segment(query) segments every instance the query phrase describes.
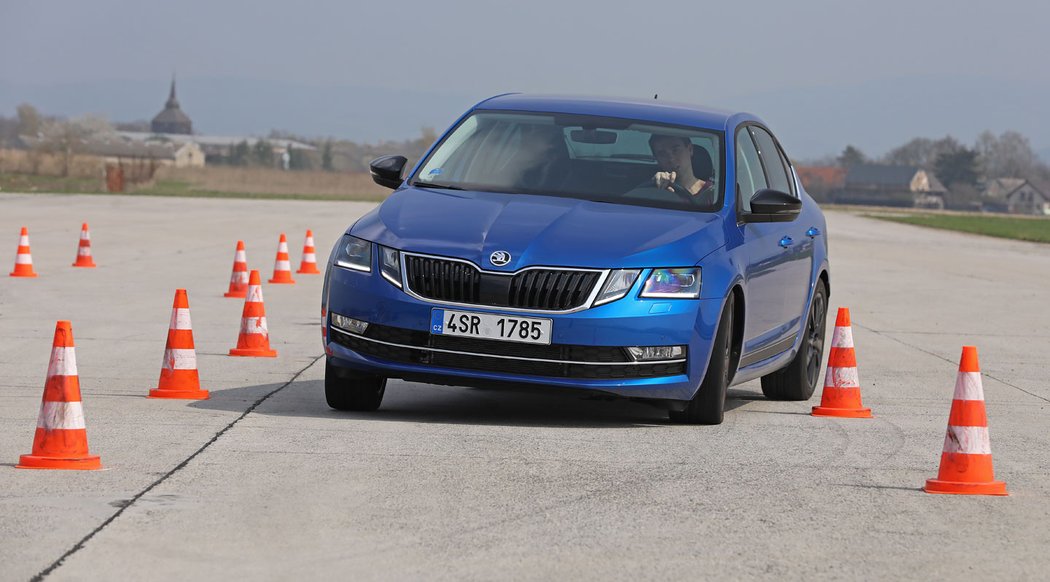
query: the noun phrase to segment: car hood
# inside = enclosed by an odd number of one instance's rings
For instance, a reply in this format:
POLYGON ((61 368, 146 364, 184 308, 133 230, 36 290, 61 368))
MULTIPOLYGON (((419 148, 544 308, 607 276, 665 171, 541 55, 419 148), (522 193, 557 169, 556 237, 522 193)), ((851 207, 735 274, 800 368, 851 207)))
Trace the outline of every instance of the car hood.
POLYGON ((381 244, 406 251, 464 258, 487 270, 513 271, 526 266, 539 265, 605 268, 624 267, 689 266, 725 243, 721 215, 594 202, 560 197, 442 190, 406 187, 395 192, 378 208, 361 219, 352 227, 351 234, 381 244), (512 260, 502 268, 492 265, 488 259, 495 251, 507 251, 512 260))

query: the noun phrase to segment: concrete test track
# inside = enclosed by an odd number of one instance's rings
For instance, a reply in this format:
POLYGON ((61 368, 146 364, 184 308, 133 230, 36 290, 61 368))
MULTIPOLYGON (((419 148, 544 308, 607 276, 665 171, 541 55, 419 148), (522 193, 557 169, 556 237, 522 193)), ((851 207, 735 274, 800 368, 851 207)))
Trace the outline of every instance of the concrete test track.
POLYGON ((324 404, 319 307, 321 276, 296 275, 296 286, 263 285, 275 360, 225 356, 236 340, 242 301, 224 298, 236 239, 247 241, 249 266, 269 277, 280 231, 286 232, 296 268, 304 231, 313 228, 321 260, 344 229, 371 204, 0 194, 0 257, 13 262, 19 226, 29 226, 37 279, 0 278, 0 580, 229 579, 633 579, 637 578, 862 579, 1042 578, 1050 563, 1050 382, 1050 247, 930 230, 829 212, 832 285, 830 323, 838 305, 851 307, 864 401, 877 417, 870 420, 815 418, 807 414, 820 395, 805 403, 767 402, 754 382, 730 390, 725 424, 715 427, 675 426, 649 405, 567 392, 504 392, 390 382, 383 407, 374 414, 337 413, 324 404), (919 488, 936 473, 962 344, 979 346, 996 472, 1012 493, 1004 498, 925 495, 919 488), (57 319, 72 320, 91 453, 102 455, 103 472, 31 471, 12 468, 30 448, 57 319), (202 387, 213 395, 207 401, 155 401, 143 397, 157 383, 173 291, 188 288, 202 387), (90 222, 96 269, 72 269, 80 223, 90 222))

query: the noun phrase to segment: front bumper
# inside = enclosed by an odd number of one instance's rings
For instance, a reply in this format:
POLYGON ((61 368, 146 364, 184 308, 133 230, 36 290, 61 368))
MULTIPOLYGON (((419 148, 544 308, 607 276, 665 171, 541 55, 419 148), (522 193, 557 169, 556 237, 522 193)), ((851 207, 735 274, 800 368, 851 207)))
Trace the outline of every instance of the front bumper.
POLYGON ((554 386, 606 392, 628 397, 680 400, 690 399, 704 377, 722 304, 719 300, 662 300, 637 298, 637 289, 623 299, 593 308, 566 314, 531 313, 480 306, 448 306, 411 297, 377 274, 330 267, 327 289, 326 350, 332 365, 390 377, 410 378, 439 376, 442 383, 468 385, 481 381, 554 386), (442 307, 480 312, 516 314, 552 319, 551 347, 430 334, 431 310, 442 307), (687 345, 685 361, 630 362, 622 348, 626 346, 659 346, 687 345), (354 335, 330 326, 332 312, 370 323, 364 335, 354 335))

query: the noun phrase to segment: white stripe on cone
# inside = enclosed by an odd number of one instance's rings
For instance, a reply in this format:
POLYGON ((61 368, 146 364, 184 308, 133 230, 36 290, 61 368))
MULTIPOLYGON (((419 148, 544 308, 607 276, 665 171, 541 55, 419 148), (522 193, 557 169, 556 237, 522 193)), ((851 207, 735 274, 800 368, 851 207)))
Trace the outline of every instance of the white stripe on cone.
POLYGON ((27 264, 31 265, 32 263, 31 255, 27 254, 17 254, 15 263, 18 264, 23 264, 23 265, 27 264))
POLYGON ((266 335, 268 333, 266 319, 265 317, 250 317, 246 318, 242 318, 241 327, 241 334, 262 334, 266 335))
POLYGON ((234 283, 247 284, 249 280, 249 273, 246 271, 234 271, 231 276, 231 282, 234 283))
POLYGON ((852 331, 851 327, 844 326, 840 327, 836 326, 834 329, 832 343, 831 347, 846 348, 854 348, 852 331))
POLYGON ((251 287, 250 285, 247 293, 246 302, 253 303, 259 303, 263 302, 263 298, 261 286, 255 285, 251 287))
POLYGON ((979 454, 991 454, 989 433, 987 427, 967 426, 953 426, 949 425, 947 431, 944 444, 943 452, 948 453, 979 454))
POLYGON ((314 238, 311 236, 307 237, 305 241, 304 246, 315 247, 314 238))
POLYGON ((60 429, 65 430, 86 429, 82 404, 81 402, 56 402, 44 401, 39 412, 37 427, 49 430, 55 430, 60 429))
POLYGON ((278 252, 288 253, 288 247, 287 242, 280 242, 278 252))
POLYGON ((171 370, 193 370, 197 369, 196 357, 194 349, 167 349, 164 355, 163 368, 171 370))
POLYGON ((82 246, 78 248, 78 256, 91 256, 91 252, 90 247, 82 246))
POLYGON ((90 238, 89 231, 83 230, 81 232, 80 239, 83 240, 90 240, 90 238))
POLYGON ((20 235, 19 244, 19 246, 30 246, 29 239, 28 235, 20 235))
POLYGON ((280 260, 275 262, 275 268, 274 266, 275 271, 290 271, 290 261, 286 260, 280 260))
POLYGON ((316 257, 315 253, 304 253, 303 256, 303 261, 309 263, 316 263, 316 257))
POLYGON ((860 388, 859 381, 858 370, 854 367, 835 368, 828 368, 825 378, 825 386, 839 388, 860 388))
POLYGON ((982 381, 980 372, 959 372, 957 378, 954 393, 954 400, 984 400, 982 381))
POLYGON ((246 263, 246 252, 243 250, 238 250, 235 254, 235 262, 246 263))
POLYGON ((191 330, 191 318, 189 308, 176 308, 173 309, 169 325, 169 330, 191 330))
POLYGON ((75 354, 75 348, 71 347, 53 347, 47 375, 48 378, 55 376, 74 376, 78 375, 75 354))

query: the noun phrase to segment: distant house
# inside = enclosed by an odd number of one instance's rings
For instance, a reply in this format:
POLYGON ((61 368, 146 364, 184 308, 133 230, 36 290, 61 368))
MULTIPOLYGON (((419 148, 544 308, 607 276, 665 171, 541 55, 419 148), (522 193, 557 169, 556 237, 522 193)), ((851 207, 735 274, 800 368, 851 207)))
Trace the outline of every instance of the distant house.
MULTIPOLYGON (((205 157, 201 148, 193 142, 176 143, 168 142, 142 142, 128 139, 116 134, 97 134, 90 137, 76 140, 72 145, 72 149, 76 156, 97 158, 106 164, 148 163, 154 166, 201 167, 205 165, 205 157)), ((47 151, 55 149, 44 139, 39 137, 21 136, 20 139, 26 148, 47 151)))
POLYGON ((1045 185, 1037 185, 1026 179, 1018 178, 998 178, 986 182, 981 193, 983 210, 995 212, 1005 212, 1013 214, 1044 215, 1050 215, 1050 189, 1045 185))
POLYGON ((851 204, 876 205, 906 207, 943 208, 946 189, 931 172, 918 167, 875 164, 859 164, 847 168, 843 188, 835 197, 836 202, 851 204))
POLYGON ((846 169, 835 166, 796 166, 796 172, 806 191, 819 200, 828 200, 831 193, 841 191, 845 185, 846 169))
POLYGON ((316 147, 299 141, 284 139, 267 139, 255 137, 239 136, 191 135, 178 134, 119 131, 119 135, 130 140, 145 143, 170 143, 178 145, 189 143, 193 143, 199 146, 206 156, 227 156, 232 149, 242 143, 246 143, 249 148, 254 148, 258 142, 263 141, 271 146, 275 155, 279 156, 285 152, 293 149, 297 150, 314 151, 316 147))

